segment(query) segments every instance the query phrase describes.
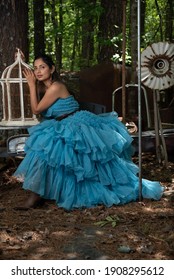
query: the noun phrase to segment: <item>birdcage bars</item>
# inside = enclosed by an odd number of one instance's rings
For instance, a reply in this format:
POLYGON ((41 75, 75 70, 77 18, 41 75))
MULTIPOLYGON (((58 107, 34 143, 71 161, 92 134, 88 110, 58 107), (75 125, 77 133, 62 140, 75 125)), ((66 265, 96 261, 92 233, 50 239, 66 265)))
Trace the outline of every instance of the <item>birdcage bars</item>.
POLYGON ((31 67, 22 60, 19 48, 18 50, 15 62, 11 65, 5 68, 3 72, 0 80, 2 88, 2 109, 3 117, 0 123, 0 125, 5 126, 16 126, 33 125, 39 123, 36 117, 31 111, 29 99, 29 93, 27 94, 28 89, 27 85, 27 81, 22 75, 22 70, 25 68, 31 69, 31 67), (17 72, 17 77, 12 75, 15 69, 17 72), (15 93, 17 89, 17 94, 15 93), (18 86, 18 91, 17 88, 17 84, 18 86), (25 92, 24 90, 25 87, 25 92))

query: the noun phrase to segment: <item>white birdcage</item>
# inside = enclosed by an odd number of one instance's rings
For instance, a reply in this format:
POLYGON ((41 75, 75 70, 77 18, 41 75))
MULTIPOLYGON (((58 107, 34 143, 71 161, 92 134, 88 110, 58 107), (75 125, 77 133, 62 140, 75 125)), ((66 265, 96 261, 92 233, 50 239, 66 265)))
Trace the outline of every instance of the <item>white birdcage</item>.
POLYGON ((2 93, 2 110, 3 116, 0 122, 0 126, 30 126, 34 125, 38 123, 36 116, 32 113, 30 105, 30 99, 29 90, 26 78, 25 79, 22 72, 26 68, 32 69, 31 67, 23 61, 21 53, 19 49, 18 49, 15 62, 11 65, 5 68, 3 72, 0 80, 2 93))

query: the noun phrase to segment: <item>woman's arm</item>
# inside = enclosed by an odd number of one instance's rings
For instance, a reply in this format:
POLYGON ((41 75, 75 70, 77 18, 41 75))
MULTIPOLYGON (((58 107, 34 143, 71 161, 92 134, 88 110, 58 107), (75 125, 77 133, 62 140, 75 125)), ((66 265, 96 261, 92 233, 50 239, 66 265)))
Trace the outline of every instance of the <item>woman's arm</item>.
POLYGON ((36 114, 36 110, 38 103, 36 91, 36 79, 34 74, 32 70, 26 68, 23 72, 24 75, 27 80, 29 88, 30 94, 30 100, 31 108, 33 113, 36 114))
POLYGON ((36 85, 36 79, 34 73, 29 69, 25 69, 23 72, 25 77, 27 80, 29 86, 30 94, 30 100, 32 112, 35 114, 38 114, 50 107, 58 98, 62 97, 64 98, 68 96, 69 94, 64 85, 60 83, 57 83, 57 82, 51 85, 46 91, 43 98, 42 98, 40 102, 39 102, 37 98, 36 85))
POLYGON ((62 97, 62 94, 63 90, 62 85, 58 83, 54 83, 47 89, 43 97, 40 102, 39 102, 35 100, 36 94, 32 94, 30 91, 30 97, 31 105, 33 109, 34 114, 38 114, 49 108, 57 99, 62 97))

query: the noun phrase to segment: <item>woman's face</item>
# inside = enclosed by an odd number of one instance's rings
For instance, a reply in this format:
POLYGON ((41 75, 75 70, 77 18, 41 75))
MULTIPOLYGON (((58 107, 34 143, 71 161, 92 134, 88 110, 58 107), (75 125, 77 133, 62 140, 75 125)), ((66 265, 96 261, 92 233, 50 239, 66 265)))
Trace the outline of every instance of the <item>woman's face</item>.
POLYGON ((37 80, 44 82, 51 79, 51 75, 53 71, 49 67, 40 57, 39 59, 35 60, 34 65, 34 73, 35 75, 37 80))

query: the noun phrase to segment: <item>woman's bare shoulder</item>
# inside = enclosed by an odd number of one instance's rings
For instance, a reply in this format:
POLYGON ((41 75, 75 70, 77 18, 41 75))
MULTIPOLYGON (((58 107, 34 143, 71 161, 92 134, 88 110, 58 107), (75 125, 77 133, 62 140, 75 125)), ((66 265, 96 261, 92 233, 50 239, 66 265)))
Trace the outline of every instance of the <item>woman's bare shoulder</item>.
POLYGON ((56 89, 59 88, 57 89, 62 88, 63 85, 64 87, 63 83, 59 82, 60 81, 57 81, 53 82, 50 86, 50 88, 55 89, 56 89))
POLYGON ((58 81, 57 81, 53 83, 52 84, 49 88, 49 91, 53 93, 56 93, 57 96, 61 98, 62 97, 68 96, 69 94, 68 89, 67 91, 66 85, 58 81))

